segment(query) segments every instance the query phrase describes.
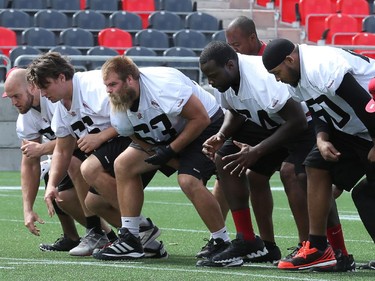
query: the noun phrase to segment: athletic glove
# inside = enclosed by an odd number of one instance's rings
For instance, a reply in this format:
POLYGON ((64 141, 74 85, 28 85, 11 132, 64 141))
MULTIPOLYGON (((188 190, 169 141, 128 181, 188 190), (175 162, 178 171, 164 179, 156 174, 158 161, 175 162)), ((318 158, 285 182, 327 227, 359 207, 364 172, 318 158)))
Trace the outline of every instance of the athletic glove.
POLYGON ((161 145, 160 146, 156 146, 151 149, 151 151, 155 152, 155 154, 144 160, 146 162, 153 165, 158 165, 160 166, 165 164, 174 157, 175 157, 176 154, 169 145, 165 146, 161 145))

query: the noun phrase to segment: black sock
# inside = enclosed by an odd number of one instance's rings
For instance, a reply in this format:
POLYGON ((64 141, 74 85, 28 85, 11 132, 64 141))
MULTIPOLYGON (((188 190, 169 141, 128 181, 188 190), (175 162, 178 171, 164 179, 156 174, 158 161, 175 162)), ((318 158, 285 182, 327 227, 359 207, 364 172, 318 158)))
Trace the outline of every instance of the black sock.
POLYGON ((113 243, 113 242, 117 240, 118 238, 114 231, 113 232, 112 228, 110 232, 106 234, 108 239, 109 239, 109 241, 113 243))
POLYGON ((328 245, 327 241, 327 237, 325 236, 313 235, 309 235, 308 241, 309 239, 310 243, 310 248, 316 248, 321 251, 325 251, 328 245))
POLYGON ((99 234, 103 234, 102 228, 101 226, 101 222, 99 217, 94 215, 95 216, 86 217, 87 226, 86 227, 88 230, 93 229, 95 233, 99 234))

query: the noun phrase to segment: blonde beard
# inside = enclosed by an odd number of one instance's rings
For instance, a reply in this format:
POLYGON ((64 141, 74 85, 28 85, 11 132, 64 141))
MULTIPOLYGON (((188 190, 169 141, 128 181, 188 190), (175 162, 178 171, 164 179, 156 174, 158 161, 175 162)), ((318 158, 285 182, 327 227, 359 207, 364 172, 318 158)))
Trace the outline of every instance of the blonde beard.
POLYGON ((114 112, 126 112, 131 106, 130 102, 125 96, 117 95, 110 95, 109 100, 110 98, 111 107, 114 112))

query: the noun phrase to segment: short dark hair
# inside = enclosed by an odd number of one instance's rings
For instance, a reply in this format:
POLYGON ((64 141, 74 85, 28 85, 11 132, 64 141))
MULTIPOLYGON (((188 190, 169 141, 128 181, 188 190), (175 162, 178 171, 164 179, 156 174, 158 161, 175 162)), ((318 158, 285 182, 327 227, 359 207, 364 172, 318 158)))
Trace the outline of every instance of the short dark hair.
POLYGON ((204 64, 211 60, 214 60, 217 66, 224 67, 228 60, 238 60, 238 58, 237 54, 230 45, 225 42, 221 41, 211 41, 203 50, 200 56, 199 60, 200 64, 204 64))
POLYGON ((68 80, 72 80, 75 71, 74 67, 67 58, 62 57, 60 53, 56 52, 48 52, 40 56, 33 60, 27 68, 26 77, 29 82, 33 84, 42 89, 47 87, 49 83, 48 84, 47 78, 57 79, 60 74, 64 74, 67 81, 68 80))
POLYGON ((253 20, 245 16, 240 16, 236 18, 228 25, 228 29, 230 27, 237 27, 242 31, 244 35, 250 36, 252 34, 256 34, 257 36, 256 28, 255 24, 253 20))

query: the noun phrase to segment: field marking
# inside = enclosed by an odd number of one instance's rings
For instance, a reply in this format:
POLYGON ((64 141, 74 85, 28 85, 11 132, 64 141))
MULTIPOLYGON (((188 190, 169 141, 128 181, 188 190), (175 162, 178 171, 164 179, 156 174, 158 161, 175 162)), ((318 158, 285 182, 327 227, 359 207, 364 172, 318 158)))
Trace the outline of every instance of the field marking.
MULTIPOLYGON (((155 186, 151 187, 146 187, 145 191, 181 191, 180 187, 172 186, 168 187, 167 185, 166 187, 160 186, 155 186)), ((1 191, 6 190, 21 190, 21 187, 19 186, 0 186, 0 189, 1 191)), ((282 187, 271 187, 271 190, 274 191, 284 191, 284 188, 282 187)), ((44 190, 45 188, 44 186, 40 186, 39 189, 40 190, 44 190)), ((212 187, 208 187, 209 190, 212 190, 212 187)))
MULTIPOLYGON (((13 266, 34 265, 57 265, 61 266, 66 265, 96 266, 101 267, 107 267, 124 268, 148 270, 159 271, 182 272, 189 273, 205 273, 225 275, 236 276, 244 276, 260 278, 268 280, 274 279, 285 280, 315 281, 326 281, 327 279, 312 278, 310 277, 304 278, 300 276, 296 277, 284 276, 279 276, 283 273, 280 270, 278 275, 261 274, 257 274, 245 272, 233 272, 232 269, 215 270, 203 269, 192 269, 164 268, 148 266, 144 265, 144 263, 140 261, 136 261, 110 262, 98 262, 94 261, 90 262, 64 261, 55 261, 39 259, 35 260, 36 259, 18 259, 14 258, 0 257, 0 260, 7 261, 8 264, 13 266)), ((245 265, 244 268, 259 267, 263 267, 276 268, 273 266, 245 265)), ((341 279, 333 279, 329 278, 330 281, 338 281, 341 279)), ((18 270, 15 267, 14 270, 18 270)))

